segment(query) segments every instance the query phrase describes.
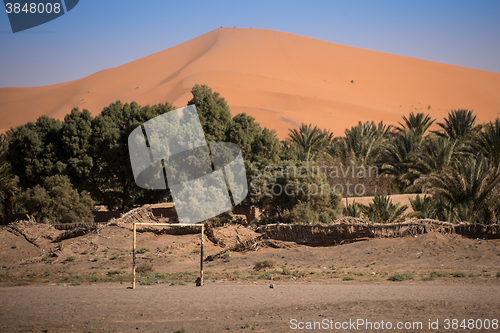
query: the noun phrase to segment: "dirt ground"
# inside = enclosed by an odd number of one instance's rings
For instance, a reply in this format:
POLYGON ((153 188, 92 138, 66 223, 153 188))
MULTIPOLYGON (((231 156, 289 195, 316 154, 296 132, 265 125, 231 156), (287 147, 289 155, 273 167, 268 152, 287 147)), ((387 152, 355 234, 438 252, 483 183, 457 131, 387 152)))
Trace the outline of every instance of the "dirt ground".
MULTIPOLYGON (((499 319, 500 284, 438 283, 405 282, 397 284, 385 282, 377 283, 334 282, 330 283, 277 283, 272 290, 268 283, 260 282, 255 283, 233 282, 217 283, 209 282, 202 287, 157 285, 140 287, 132 291, 121 284, 104 284, 73 287, 51 286, 0 288, 3 310, 0 315, 1 332, 172 332, 184 329, 188 332, 292 332, 293 323, 322 322, 345 322, 362 320, 395 325, 399 323, 423 323, 413 329, 394 331, 417 332, 447 332, 444 319, 499 319), (429 329, 429 321, 438 321, 439 329, 429 329)), ((374 330, 361 324, 359 331, 378 332, 386 330, 374 330)), ((459 329, 451 331, 463 332, 459 329)), ((334 329, 324 331, 339 331, 334 329)))
POLYGON ((482 321, 500 319, 500 240, 471 239, 452 234, 429 233, 413 237, 386 239, 372 239, 338 246, 316 247, 276 241, 274 247, 262 246, 253 251, 226 251, 240 239, 251 239, 259 235, 244 226, 228 226, 215 229, 214 233, 226 246, 205 240, 205 257, 214 256, 215 260, 204 262, 204 287, 195 287, 195 279, 199 276, 200 254, 200 234, 175 235, 138 232, 137 248, 141 250, 137 257, 139 270, 136 289, 131 291, 132 233, 127 226, 108 226, 90 233, 58 242, 53 242, 62 232, 48 226, 36 225, 29 228, 24 235, 18 235, 4 228, 0 233, 0 246, 2 253, 0 260, 0 332, 184 332, 247 332, 340 331, 334 327, 347 321, 366 320, 379 325, 381 321, 393 323, 422 322, 422 328, 394 330, 362 326, 359 331, 462 332, 460 327, 446 329, 444 319, 472 319, 482 321), (314 322, 323 324, 322 329, 305 329, 314 322), (429 328, 429 321, 438 321, 438 329, 429 328), (256 263, 264 260, 269 267, 260 269, 256 263))

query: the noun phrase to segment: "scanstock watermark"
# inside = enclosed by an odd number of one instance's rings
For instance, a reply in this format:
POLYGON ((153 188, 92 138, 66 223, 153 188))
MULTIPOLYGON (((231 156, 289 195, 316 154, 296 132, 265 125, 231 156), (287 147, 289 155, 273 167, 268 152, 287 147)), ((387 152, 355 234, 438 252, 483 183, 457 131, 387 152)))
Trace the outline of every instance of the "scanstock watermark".
POLYGON ((79 0, 4 0, 5 9, 8 16, 12 31, 14 33, 29 29, 43 24, 53 20, 71 11, 79 2, 79 0))
POLYGON ((450 331, 476 330, 481 332, 490 330, 495 331, 499 329, 499 320, 496 318, 492 319, 484 318, 472 319, 474 318, 460 319, 455 318, 435 319, 429 319, 426 321, 391 321, 381 320, 375 321, 361 318, 342 321, 325 318, 320 321, 300 321, 296 319, 290 319, 289 326, 290 330, 309 331, 327 330, 346 331, 367 331, 385 331, 394 330, 399 331, 404 330, 421 331, 425 329, 427 331, 441 330, 450 331))
POLYGON ((300 166, 292 165, 283 166, 278 164, 263 166, 258 162, 252 162, 251 167, 253 174, 250 182, 251 196, 278 196, 282 195, 293 196, 306 196, 310 198, 317 195, 321 196, 331 194, 346 196, 350 197, 355 196, 365 196, 367 192, 365 181, 371 179, 377 178, 379 170, 377 166, 365 166, 345 165, 321 166, 308 162, 300 166), (286 178, 296 180, 292 183, 282 184, 275 181, 280 178, 286 178), (317 181, 312 182, 307 181, 315 178, 317 181))
POLYGON ((236 144, 225 142, 207 142, 195 105, 191 105, 186 107, 167 112, 146 122, 132 131, 128 138, 128 144, 131 164, 135 181, 138 186, 145 189, 165 190, 168 186, 173 197, 177 214, 181 224, 193 224, 218 215, 231 209, 244 200, 248 192, 246 172, 240 147, 236 144))
POLYGON ((332 319, 325 318, 320 321, 300 321, 296 319, 290 319, 290 329, 295 330, 390 330, 394 329, 401 330, 422 330, 424 326, 423 322, 412 322, 408 321, 404 322, 394 322, 381 320, 379 321, 373 321, 365 319, 350 319, 347 321, 336 321, 332 319))

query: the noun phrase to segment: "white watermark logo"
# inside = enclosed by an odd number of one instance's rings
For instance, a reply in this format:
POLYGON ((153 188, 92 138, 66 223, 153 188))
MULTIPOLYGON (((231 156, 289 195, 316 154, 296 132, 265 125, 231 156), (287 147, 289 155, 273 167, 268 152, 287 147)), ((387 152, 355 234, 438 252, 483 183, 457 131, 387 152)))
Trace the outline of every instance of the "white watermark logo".
POLYGON ((195 105, 190 105, 158 116, 146 122, 131 132, 128 139, 129 153, 135 181, 138 186, 145 189, 167 189, 166 179, 173 197, 179 221, 183 224, 193 224, 218 215, 229 210, 244 200, 248 192, 246 173, 240 146, 226 142, 217 142, 207 143, 198 115, 195 105))
POLYGON ((359 182, 359 180, 368 180, 378 177, 378 167, 374 166, 359 166, 349 165, 319 166, 308 162, 300 166, 292 165, 268 165, 262 168, 259 162, 253 162, 250 167, 254 173, 250 185, 252 191, 250 196, 278 196, 282 195, 291 196, 301 196, 310 199, 314 196, 332 195, 351 196, 364 196, 368 193, 364 182, 359 182), (283 184, 275 180, 282 178, 294 181, 283 184))

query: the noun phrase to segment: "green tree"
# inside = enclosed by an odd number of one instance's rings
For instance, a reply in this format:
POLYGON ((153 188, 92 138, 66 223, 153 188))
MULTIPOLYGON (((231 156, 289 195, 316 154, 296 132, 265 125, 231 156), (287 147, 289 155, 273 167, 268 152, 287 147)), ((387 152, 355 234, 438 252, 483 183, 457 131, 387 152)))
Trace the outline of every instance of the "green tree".
POLYGON ((474 115, 472 110, 462 109, 453 110, 448 113, 448 117, 445 119, 444 123, 440 123, 436 124, 442 129, 438 131, 434 131, 435 134, 445 137, 449 137, 454 140, 468 140, 476 133, 481 130, 482 126, 480 125, 476 125, 476 116, 474 115))
POLYGON ((225 135, 227 126, 231 120, 231 114, 228 105, 224 98, 220 96, 220 94, 216 92, 212 92, 212 89, 205 85, 197 85, 192 88, 191 92, 193 96, 188 105, 195 104, 198 112, 200 121, 204 131, 206 140, 209 142, 226 141, 225 135))
POLYGON ((418 178, 418 174, 412 171, 412 157, 418 155, 421 150, 423 141, 422 137, 415 134, 415 132, 402 129, 400 133, 396 134, 393 138, 385 142, 378 157, 378 163, 382 164, 382 172, 391 176, 396 185, 399 187, 400 191, 404 191, 409 186, 418 178))
POLYGON ((478 134, 474 139, 475 139, 472 145, 472 149, 476 151, 475 152, 479 151, 485 156, 489 158, 496 166, 500 165, 500 120, 498 117, 494 122, 490 122, 483 127, 483 131, 478 134))
POLYGON ((7 152, 8 148, 8 140, 5 134, 1 134, 0 137, 0 197, 3 202, 3 214, 13 214, 14 197, 19 190, 18 183, 18 177, 14 175, 10 164, 6 157, 7 152))
POLYGON ((330 187, 323 172, 318 172, 317 166, 314 162, 292 161, 282 161, 278 164, 268 168, 250 181, 249 196, 256 197, 257 206, 263 209, 262 223, 302 223, 306 222, 313 223, 329 223, 342 216, 342 197, 334 192, 330 187))
POLYGON ((316 126, 312 127, 312 124, 307 125, 303 123, 299 129, 290 129, 289 137, 288 140, 297 146, 299 150, 299 158, 306 161, 313 160, 316 155, 324 151, 325 151, 333 137, 332 133, 325 130, 321 130, 316 126))
POLYGON ((413 211, 410 215, 410 217, 415 217, 421 219, 431 219, 436 218, 436 208, 432 201, 435 199, 430 196, 422 196, 418 195, 413 199, 409 198, 413 211))
POLYGON ((87 109, 80 112, 78 108, 73 108, 70 114, 66 115, 62 124, 60 131, 62 159, 66 165, 64 173, 68 176, 75 188, 80 191, 91 188, 92 180, 92 175, 91 171, 94 165, 94 159, 92 155, 92 146, 90 141, 92 134, 92 125, 93 117, 87 109))
POLYGON ((453 220, 458 222, 461 221, 467 221, 471 223, 483 223, 488 224, 496 222, 496 209, 500 202, 499 188, 500 176, 500 168, 491 164, 491 161, 481 156, 476 157, 472 156, 467 159, 461 160, 454 165, 445 169, 440 173, 427 175, 421 177, 420 181, 426 184, 426 190, 435 197, 442 200, 442 204, 448 210, 453 210, 453 220))
POLYGON ((67 176, 61 175, 56 176, 51 176, 44 179, 43 186, 37 185, 33 188, 29 189, 22 194, 20 200, 29 214, 33 215, 38 222, 47 223, 84 223, 93 221, 92 208, 94 203, 90 196, 87 192, 78 193, 73 187, 67 176))
POLYGON ((350 204, 348 204, 344 207, 343 211, 343 215, 346 216, 361 218, 361 213, 360 209, 359 204, 354 201, 350 204))
POLYGON ((139 188, 135 183, 131 166, 128 148, 128 138, 132 130, 146 121, 174 109, 170 104, 164 104, 141 107, 135 102, 124 104, 118 101, 103 109, 100 115, 96 116, 92 122, 91 153, 94 160, 89 179, 93 183, 94 195, 99 198, 112 210, 119 205, 122 209, 131 208, 136 203, 142 203, 146 201, 158 202, 168 196, 168 192, 159 190, 152 191, 139 188))
POLYGON ((390 197, 384 194, 381 195, 376 192, 373 201, 373 202, 368 205, 359 205, 361 211, 366 219, 373 222, 378 223, 392 223, 401 221, 404 213, 408 207, 407 205, 401 205, 400 203, 394 204, 390 198, 390 197))
POLYGON ((13 172, 19 177, 19 183, 22 188, 32 187, 41 183, 47 177, 63 173, 66 167, 65 163, 62 160, 60 142, 60 135, 61 123, 57 120, 42 115, 35 123, 30 122, 25 125, 18 126, 9 133, 9 141, 7 157, 11 164, 13 172))
POLYGON ((435 120, 431 119, 429 114, 426 115, 422 113, 416 113, 411 112, 408 117, 403 116, 403 123, 399 122, 399 126, 395 128, 397 132, 402 133, 406 131, 412 132, 419 137, 423 137, 429 128, 434 122, 435 120))
POLYGON ((249 165, 253 162, 258 162, 263 164, 270 163, 276 163, 278 160, 280 145, 279 141, 276 137, 274 132, 260 126, 260 124, 256 122, 254 118, 242 112, 241 114, 235 115, 227 125, 225 136, 227 142, 231 142, 237 144, 241 149, 247 170, 249 165))
POLYGON ((422 187, 426 185, 424 182, 416 181, 422 176, 441 172, 445 169, 451 166, 459 160, 467 156, 467 153, 464 145, 459 142, 448 137, 442 137, 431 135, 429 135, 425 140, 421 150, 413 154, 409 158, 409 166, 408 173, 404 175, 405 179, 409 180, 407 191, 409 193, 422 191, 422 187))
POLYGON ((360 123, 359 121, 358 125, 345 130, 345 137, 338 137, 332 140, 332 144, 329 150, 329 154, 334 157, 339 157, 344 165, 348 165, 352 163, 360 165, 365 165, 374 164, 378 156, 381 147, 385 141, 389 138, 391 126, 384 125, 382 121, 377 125, 373 122, 360 123))
POLYGON ((280 147, 279 158, 282 160, 298 160, 299 158, 299 150, 297 146, 288 140, 284 140, 280 141, 280 147))

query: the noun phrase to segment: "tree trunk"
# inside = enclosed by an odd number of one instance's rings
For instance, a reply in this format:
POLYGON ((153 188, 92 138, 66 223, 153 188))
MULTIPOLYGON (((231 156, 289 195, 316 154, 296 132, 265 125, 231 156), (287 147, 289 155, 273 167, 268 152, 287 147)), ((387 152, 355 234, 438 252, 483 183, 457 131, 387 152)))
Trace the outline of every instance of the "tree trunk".
POLYGON ((13 214, 13 195, 12 193, 8 193, 4 201, 4 212, 6 215, 9 214, 13 214))

